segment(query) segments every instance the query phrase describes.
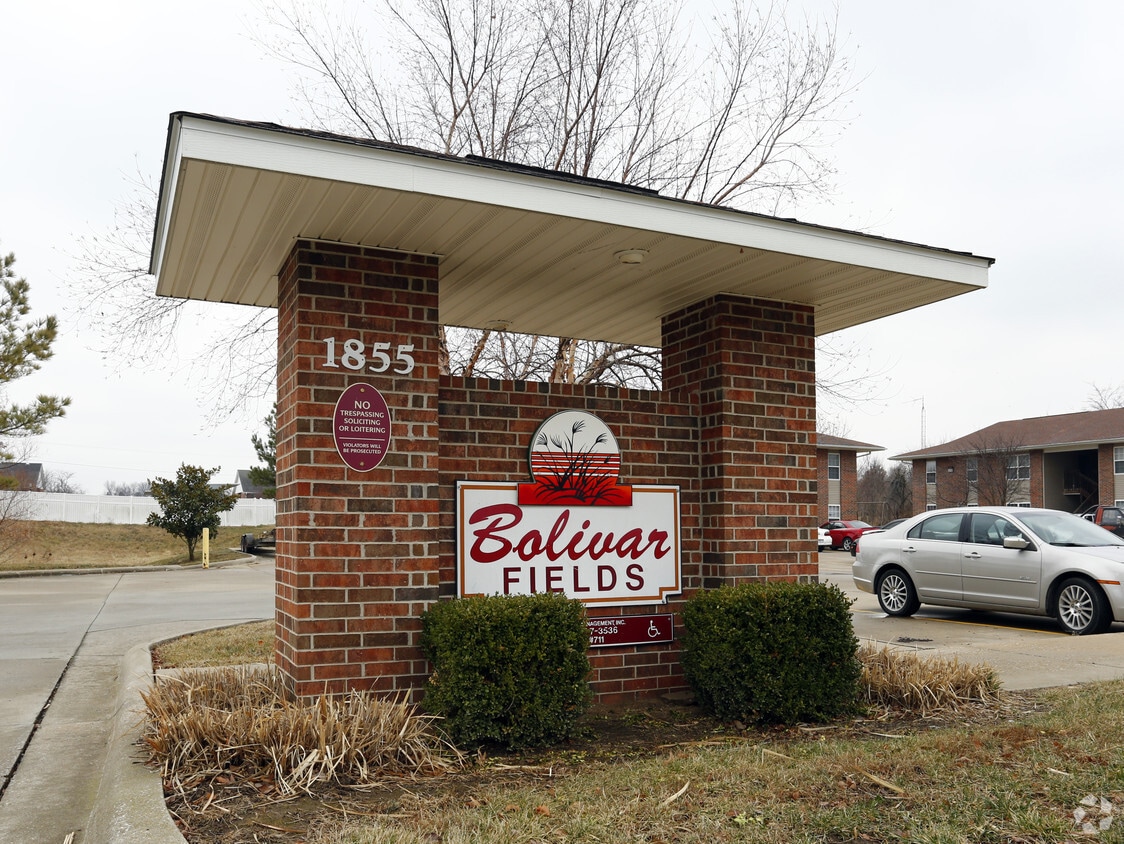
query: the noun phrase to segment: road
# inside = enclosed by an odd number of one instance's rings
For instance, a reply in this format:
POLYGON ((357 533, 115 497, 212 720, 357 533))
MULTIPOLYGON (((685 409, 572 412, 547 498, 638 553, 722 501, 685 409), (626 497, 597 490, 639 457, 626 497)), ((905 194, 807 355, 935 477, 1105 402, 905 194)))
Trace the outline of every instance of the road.
POLYGON ((118 696, 126 653, 133 648, 196 630, 273 617, 274 569, 271 559, 205 569, 0 578, 0 768, 0 842, 59 844, 74 832, 76 841, 93 841, 84 835, 95 803, 119 709, 118 696))

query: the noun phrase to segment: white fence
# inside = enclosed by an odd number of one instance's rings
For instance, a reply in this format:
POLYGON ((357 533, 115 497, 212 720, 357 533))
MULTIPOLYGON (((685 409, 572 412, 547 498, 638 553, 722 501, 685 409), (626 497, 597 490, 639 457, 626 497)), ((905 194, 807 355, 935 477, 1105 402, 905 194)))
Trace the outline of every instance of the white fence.
MULTIPOLYGON (((28 504, 25 518, 31 520, 123 524, 144 524, 149 514, 161 512, 154 497, 140 497, 66 494, 26 492, 28 504)), ((220 514, 223 527, 271 525, 275 523, 275 501, 271 499, 240 499, 231 511, 220 514)))

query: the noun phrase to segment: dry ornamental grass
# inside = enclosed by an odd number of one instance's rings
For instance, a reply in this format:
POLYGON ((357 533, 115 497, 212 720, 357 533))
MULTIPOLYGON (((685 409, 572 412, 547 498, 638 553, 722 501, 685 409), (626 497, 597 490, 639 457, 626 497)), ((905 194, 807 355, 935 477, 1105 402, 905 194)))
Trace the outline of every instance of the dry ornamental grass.
POLYGON ((912 712, 924 716, 937 712, 971 706, 1000 704, 1002 697, 1000 682, 993 668, 986 665, 963 663, 958 660, 922 656, 914 652, 897 650, 884 646, 865 645, 859 649, 859 658, 862 665, 862 685, 867 705, 912 712))
POLYGON ((380 776, 443 772, 458 768, 463 762, 458 751, 434 735, 431 718, 417 714, 412 706, 357 693, 339 697, 322 697, 310 706, 288 701, 277 672, 266 668, 232 668, 190 670, 179 676, 163 675, 142 697, 148 716, 142 738, 169 787, 181 789, 183 782, 234 774, 249 779, 273 779, 282 795, 305 791, 320 783, 363 785, 380 776))

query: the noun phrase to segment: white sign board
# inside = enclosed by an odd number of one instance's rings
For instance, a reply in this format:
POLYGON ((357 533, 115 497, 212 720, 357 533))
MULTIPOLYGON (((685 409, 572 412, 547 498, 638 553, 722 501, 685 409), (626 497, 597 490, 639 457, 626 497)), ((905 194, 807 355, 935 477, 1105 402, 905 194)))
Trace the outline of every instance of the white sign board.
POLYGON ((680 590, 679 488, 674 486, 632 486, 632 506, 519 505, 517 483, 460 481, 457 490, 458 591, 460 595, 525 594, 554 591, 585 602, 615 605, 662 603, 680 590))

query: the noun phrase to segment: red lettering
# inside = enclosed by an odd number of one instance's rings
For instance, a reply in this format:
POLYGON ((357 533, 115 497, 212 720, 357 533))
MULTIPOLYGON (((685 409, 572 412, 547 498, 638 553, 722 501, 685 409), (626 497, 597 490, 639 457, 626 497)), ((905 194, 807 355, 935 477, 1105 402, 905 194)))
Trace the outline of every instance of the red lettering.
POLYGON ((518 556, 525 561, 529 561, 540 554, 544 549, 542 538, 537 530, 531 530, 521 538, 516 549, 518 556))
POLYGON ((579 549, 580 542, 584 537, 584 530, 589 528, 590 522, 587 520, 582 522, 582 529, 576 532, 567 544, 566 551, 571 560, 577 560, 581 558, 585 552, 579 549))
POLYGON ((654 529, 649 533, 649 547, 655 546, 653 554, 656 559, 660 559, 668 554, 672 550, 665 544, 670 535, 665 531, 654 529))
POLYGON ((580 580, 581 567, 576 565, 572 567, 573 579, 573 594, 582 593, 590 591, 590 587, 581 585, 580 580))
POLYGON ((491 563, 506 557, 511 551, 512 545, 507 539, 497 534, 518 524, 522 519, 522 511, 518 506, 507 504, 497 504, 481 508, 472 514, 469 520, 470 525, 489 519, 493 519, 487 526, 473 531, 475 538, 469 556, 475 561, 481 563, 491 563), (494 543, 489 550, 484 547, 486 542, 494 543))
POLYGON ((598 566, 598 589, 601 591, 611 591, 616 585, 617 576, 615 570, 610 566, 603 566, 598 566), (608 581, 606 584, 606 574, 608 577, 608 581))
POLYGON ((563 567, 559 566, 548 566, 545 571, 546 577, 546 591, 551 592, 562 592, 563 590, 560 584, 563 567))
POLYGON ((644 586, 643 567, 638 564, 632 564, 627 567, 626 572, 627 579, 626 588, 632 591, 638 591, 642 590, 644 586))
POLYGON ((511 593, 511 587, 519 582, 518 574, 521 570, 516 567, 505 567, 503 570, 503 594, 507 595, 511 593))
POLYGON ((555 548, 555 542, 561 537, 568 522, 570 512, 567 508, 559 515, 551 529, 547 542, 546 552, 549 559, 554 561, 561 557, 563 552, 555 548))
POLYGON ((612 532, 596 531, 586 537, 591 521, 583 520, 581 528, 567 538, 567 529, 571 511, 565 508, 557 517, 545 538, 539 530, 533 528, 516 537, 509 533, 523 521, 524 513, 519 506, 511 504, 494 504, 477 509, 468 520, 469 525, 481 525, 472 531, 473 541, 468 555, 476 563, 494 563, 514 554, 526 563, 544 557, 555 562, 564 556, 575 561, 585 559, 598 560, 606 556, 636 560, 648 555, 660 560, 670 553, 669 532, 652 528, 645 538, 643 528, 632 528, 618 537, 612 532))
POLYGON ((643 537, 642 529, 636 528, 626 532, 622 537, 616 548, 617 555, 623 558, 626 554, 637 560, 640 557, 647 546, 639 547, 643 537))

